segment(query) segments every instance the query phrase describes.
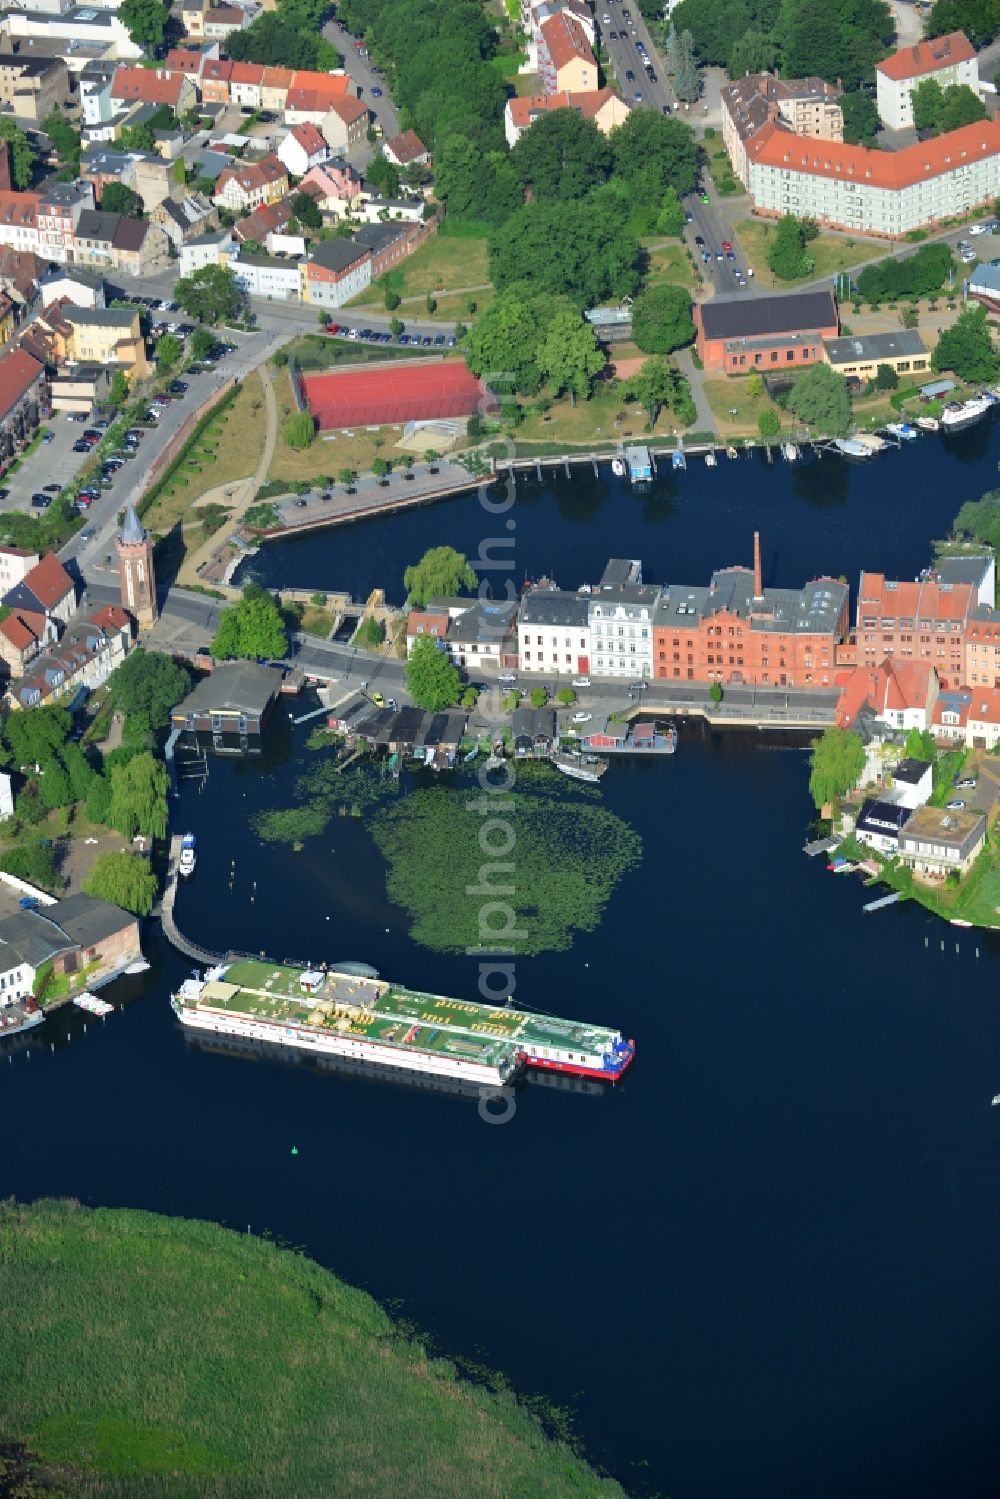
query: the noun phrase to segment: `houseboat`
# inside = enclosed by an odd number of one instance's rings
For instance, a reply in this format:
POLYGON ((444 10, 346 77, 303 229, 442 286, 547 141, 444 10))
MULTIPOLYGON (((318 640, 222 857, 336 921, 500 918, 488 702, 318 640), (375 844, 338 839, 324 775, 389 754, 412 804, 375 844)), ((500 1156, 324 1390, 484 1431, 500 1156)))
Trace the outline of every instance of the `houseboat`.
POLYGON ((595 756, 555 751, 549 758, 554 767, 568 777, 595 785, 608 768, 608 762, 601 760, 595 756))
POLYGON ((526 1067, 616 1082, 635 1058, 635 1043, 609 1027, 414 991, 386 981, 328 969, 308 969, 249 959, 224 964, 184 981, 171 997, 172 1008, 182 1024, 210 1034, 266 1042, 310 1054, 348 1057, 376 1068, 402 1069, 496 1087, 514 1081, 526 1067))
POLYGON ((856 460, 864 460, 870 458, 873 454, 874 450, 869 446, 855 437, 841 437, 834 440, 833 446, 842 456, 856 460))

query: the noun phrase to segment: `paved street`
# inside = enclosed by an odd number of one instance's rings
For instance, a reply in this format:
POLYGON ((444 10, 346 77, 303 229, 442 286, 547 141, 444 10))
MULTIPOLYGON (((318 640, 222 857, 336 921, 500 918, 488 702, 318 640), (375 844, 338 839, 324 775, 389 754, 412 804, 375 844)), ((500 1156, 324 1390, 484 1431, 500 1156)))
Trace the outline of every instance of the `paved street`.
POLYGON ((602 45, 608 57, 608 73, 617 83, 624 98, 631 104, 640 104, 669 114, 674 100, 661 58, 655 47, 636 0, 623 6, 620 0, 597 0, 595 12, 602 45), (643 43, 657 78, 651 82, 637 46, 637 41, 643 43), (630 12, 627 18, 624 9, 630 12))
MULTIPOLYGON (((373 114, 383 133, 384 139, 391 139, 401 132, 394 103, 389 96, 386 82, 381 72, 376 70, 371 58, 361 57, 354 44, 354 38, 339 21, 333 19, 323 27, 322 35, 333 44, 344 57, 344 69, 358 86, 359 96, 373 114), (377 88, 381 91, 381 97, 376 97, 372 91, 377 88)), ((357 148, 348 154, 351 164, 361 171, 370 161, 375 148, 366 142, 364 147, 357 148)))

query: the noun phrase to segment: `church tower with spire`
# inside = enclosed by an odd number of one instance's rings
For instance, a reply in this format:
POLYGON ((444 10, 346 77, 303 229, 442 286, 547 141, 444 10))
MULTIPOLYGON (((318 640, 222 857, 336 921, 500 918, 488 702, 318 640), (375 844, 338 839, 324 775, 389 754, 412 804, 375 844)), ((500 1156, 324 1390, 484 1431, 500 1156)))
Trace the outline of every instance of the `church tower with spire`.
POLYGON ((117 548, 122 604, 136 619, 140 627, 151 627, 158 617, 152 540, 140 521, 133 505, 129 503, 125 513, 121 532, 116 544, 117 548))

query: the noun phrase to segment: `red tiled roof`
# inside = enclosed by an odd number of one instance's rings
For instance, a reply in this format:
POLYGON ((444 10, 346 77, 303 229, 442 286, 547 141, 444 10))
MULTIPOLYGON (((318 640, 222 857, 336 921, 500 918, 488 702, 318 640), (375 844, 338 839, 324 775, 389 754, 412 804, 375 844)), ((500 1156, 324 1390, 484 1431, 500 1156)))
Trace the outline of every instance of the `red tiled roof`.
MULTIPOLYGON (((349 96, 327 100, 327 107, 340 117, 343 122, 349 126, 358 120, 368 115, 368 108, 359 98, 349 96)), ((287 107, 292 108, 290 93, 287 107)), ((323 107, 322 101, 319 107, 323 107)))
POLYGON ((231 83, 261 84, 265 69, 259 64, 244 62, 233 62, 230 78, 231 83))
POLYGON ((841 727, 850 727, 856 719, 859 711, 867 703, 878 715, 890 710, 896 712, 912 708, 926 708, 933 679, 936 674, 932 663, 924 661, 895 661, 887 657, 879 666, 858 666, 850 673, 843 687, 836 711, 836 722, 841 727))
POLYGON ((119 631, 127 628, 131 631, 131 616, 121 607, 117 605, 107 605, 90 616, 90 622, 103 630, 119 631))
POLYGON ((922 77, 972 59, 977 55, 963 31, 956 31, 930 40, 923 40, 915 45, 901 48, 878 64, 876 71, 895 82, 922 77))
POLYGON ((973 687, 969 689, 971 696, 971 702, 969 710, 969 717, 974 721, 987 722, 993 724, 1000 724, 1000 689, 994 689, 973 687))
POLYGON ((290 132, 291 137, 310 155, 327 150, 327 143, 318 129, 312 122, 307 121, 293 127, 290 132))
POLYGON ((40 560, 25 576, 23 582, 46 609, 52 609, 74 589, 74 584, 69 574, 53 553, 47 553, 40 560))
POLYGON ((749 161, 783 170, 860 183, 888 190, 898 190, 1000 153, 1000 123, 983 121, 892 152, 796 136, 770 122, 745 144, 749 161))
POLYGON ((0 358, 0 416, 6 415, 31 388, 34 383, 44 374, 44 365, 20 349, 15 349, 0 358))
POLYGON ((181 49, 177 48, 169 50, 163 67, 167 71, 197 78, 200 74, 205 59, 202 53, 191 49, 181 49))
POLYGON ((179 101, 184 75, 180 73, 172 74, 159 70, 118 66, 112 87, 112 97, 121 99, 140 100, 147 103, 164 104, 175 107, 179 101))
POLYGON ((210 59, 205 62, 202 74, 202 81, 229 81, 235 64, 227 59, 210 59))
POLYGON ((37 212, 42 200, 42 194, 0 189, 0 223, 6 225, 35 227, 37 218, 37 212))
POLYGON ((292 86, 295 76, 294 70, 277 66, 265 66, 263 70, 262 84, 263 88, 282 89, 286 90, 292 86))
POLYGON ((6 617, 0 624, 0 632, 16 650, 23 652, 37 642, 39 638, 26 622, 23 616, 15 611, 6 617))
POLYGON ((216 195, 220 194, 225 186, 230 180, 234 180, 247 192, 282 179, 287 180, 287 170, 282 162, 274 155, 269 155, 255 163, 238 163, 234 167, 225 169, 220 173, 215 186, 216 195))
POLYGON ((559 12, 543 22, 540 31, 553 66, 557 70, 574 59, 578 59, 591 63, 595 62, 593 51, 587 36, 579 22, 573 17, 563 12, 559 12))
POLYGON ((429 635, 441 638, 445 635, 449 622, 449 616, 447 612, 440 612, 411 610, 407 620, 407 634, 411 636, 429 635))
POLYGON ((942 584, 932 581, 900 582, 887 583, 883 574, 863 573, 858 594, 857 615, 859 626, 863 615, 877 617, 927 619, 935 621, 965 621, 976 602, 976 592, 972 584, 942 584))
MULTIPOLYGON (((610 88, 606 87, 586 92, 563 91, 543 96, 516 96, 508 100, 507 106, 513 125, 519 130, 528 128, 538 114, 562 108, 570 108, 586 118, 594 118, 608 101, 617 97, 610 88)), ((630 108, 626 101, 620 100, 626 111, 630 108)), ((392 141, 388 144, 395 152, 396 142, 392 141)))
POLYGON ((414 130, 410 129, 402 132, 387 143, 387 148, 401 165, 405 165, 419 157, 427 154, 427 149, 414 130))

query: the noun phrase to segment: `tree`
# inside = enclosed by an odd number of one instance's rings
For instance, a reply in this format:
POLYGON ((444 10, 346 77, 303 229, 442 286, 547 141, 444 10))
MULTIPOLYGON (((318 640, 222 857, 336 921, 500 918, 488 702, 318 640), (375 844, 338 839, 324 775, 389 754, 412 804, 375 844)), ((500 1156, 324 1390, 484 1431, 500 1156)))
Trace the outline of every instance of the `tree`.
POLYGON ((776 41, 763 30, 753 26, 732 44, 726 69, 733 80, 747 75, 772 71, 777 61, 778 49, 776 41))
POLYGON ((156 0, 123 0, 116 14, 128 30, 131 40, 146 53, 153 54, 163 45, 170 8, 156 0))
POLYGON ((543 113, 522 133, 511 151, 511 164, 523 189, 535 197, 564 201, 585 197, 594 187, 608 180, 612 166, 612 149, 593 121, 568 107, 543 113))
POLYGON ((433 315, 437 309, 437 300, 433 293, 428 292, 425 299, 425 304, 426 310, 429 315, 433 315))
POLYGON ((106 404, 117 410, 129 399, 129 383, 127 374, 121 370, 117 370, 113 373, 106 404))
POLYGON ((626 383, 630 398, 636 399, 646 411, 651 426, 655 425, 658 416, 663 407, 671 405, 676 398, 678 378, 676 372, 664 357, 656 356, 646 360, 638 372, 631 376, 626 383))
POLYGON ((354 644, 367 649, 376 650, 384 643, 385 629, 383 622, 374 615, 370 615, 363 620, 354 637, 354 644))
POLYGON ((919 131, 938 128, 938 120, 942 110, 943 100, 943 91, 935 77, 926 78, 912 90, 911 99, 914 128, 919 131))
POLYGON ((58 156, 63 163, 74 168, 78 168, 81 151, 81 136, 69 123, 57 107, 44 119, 42 127, 58 156))
POLYGON ((722 686, 717 680, 711 683, 709 691, 709 695, 712 702, 717 704, 722 701, 724 694, 722 686))
POLYGON ((148 750, 134 755, 126 764, 114 766, 110 774, 110 796, 105 823, 130 841, 138 834, 153 838, 164 838, 168 821, 167 808, 168 775, 165 765, 148 750))
POLYGON ((685 222, 685 211, 675 188, 666 187, 658 212, 655 225, 656 232, 661 235, 672 237, 680 237, 683 233, 685 222))
POLYGON ((366 180, 374 187, 381 196, 387 198, 396 198, 399 193, 399 172, 397 167, 387 159, 382 151, 377 150, 365 172, 366 180))
POLYGON ((640 283, 641 252, 637 238, 620 218, 595 211, 589 203, 532 201, 525 204, 488 238, 490 277, 500 292, 518 283, 531 290, 566 295, 578 308, 597 305, 607 298, 634 295, 640 283))
POLYGON ((694 190, 699 182, 701 168, 699 147, 689 126, 680 119, 667 118, 649 109, 634 109, 622 125, 612 131, 609 138, 614 158, 614 173, 629 190, 630 194, 643 193, 651 200, 658 203, 669 186, 682 198, 694 190))
POLYGON ((53 889, 57 878, 54 856, 50 840, 35 838, 22 845, 4 849, 0 855, 0 869, 32 884, 47 889, 53 889))
POLYGON ((155 345, 155 353, 157 368, 160 373, 168 373, 176 367, 183 354, 183 344, 180 338, 175 335, 167 333, 161 336, 155 345))
POLYGON ((915 298, 934 293, 942 288, 954 265, 954 259, 950 247, 945 244, 922 245, 914 254, 902 258, 888 257, 864 268, 857 277, 858 296, 870 302, 907 297, 915 298))
POLYGON ((805 249, 805 237, 801 223, 793 215, 785 215, 780 219, 767 251, 767 263, 777 278, 784 280, 797 280, 808 276, 814 271, 814 262, 805 249))
POLYGON ((546 688, 542 687, 536 687, 531 690, 529 700, 532 707, 537 708, 541 708, 545 706, 548 700, 548 694, 546 688))
POLYGON ((849 92, 872 76, 876 62, 883 56, 894 36, 894 18, 885 0, 781 0, 773 30, 780 45, 782 74, 786 77, 805 77, 815 74, 831 83, 840 82, 849 92))
POLYGON ((935 371, 948 370, 954 372, 963 380, 974 383, 988 383, 995 379, 1000 365, 988 325, 986 307, 979 305, 967 307, 958 317, 952 326, 944 330, 932 352, 931 363, 935 371))
POLYGON ((157 894, 157 881, 148 861, 141 856, 126 852, 106 852, 98 855, 83 888, 88 894, 111 903, 140 916, 148 915, 152 909, 157 894))
POLYGON ((213 656, 218 659, 282 659, 287 652, 287 638, 281 615, 271 595, 257 584, 249 583, 243 588, 241 601, 223 610, 213 644, 213 656))
POLYGON ((304 409, 293 413, 286 418, 282 428, 282 439, 289 446, 297 450, 306 449, 312 442, 315 435, 315 419, 310 411, 304 409))
POLYGON ((189 276, 179 278, 174 287, 174 298, 185 311, 200 322, 214 325, 221 320, 231 322, 237 317, 243 305, 243 296, 235 277, 229 269, 215 265, 208 265, 198 269, 189 276))
POLYGON ((860 737, 849 730, 832 727, 825 730, 821 738, 813 742, 810 758, 811 768, 809 790, 818 809, 844 795, 857 784, 864 768, 865 752, 860 737))
POLYGON ((78 743, 70 742, 63 746, 60 757, 69 779, 73 801, 85 801, 97 774, 78 743))
POLYGON ((128 717, 138 715, 149 728, 155 731, 169 723, 171 710, 191 688, 191 675, 188 669, 164 653, 137 647, 119 665, 109 680, 109 688, 116 707, 128 717))
POLYGON ((18 128, 12 117, 2 116, 0 120, 0 141, 6 141, 10 160, 11 176, 15 189, 22 191, 30 187, 36 163, 36 153, 25 134, 18 128))
POLYGON ((933 764, 936 758, 936 749, 933 736, 929 730, 921 730, 914 728, 908 732, 904 745, 904 756, 933 764))
POLYGON ((414 703, 425 710, 435 712, 455 703, 459 697, 460 679, 458 671, 446 654, 429 635, 416 637, 406 667, 406 675, 408 691, 414 703))
POLYGON ((877 366, 875 378, 875 388, 880 391, 894 390, 898 387, 899 379, 894 367, 887 364, 881 363, 877 366))
POLYGON ((857 90, 842 95, 839 101, 843 114, 844 128, 844 141, 849 144, 873 145, 875 141, 880 125, 877 107, 873 96, 865 90, 857 90))
POLYGON ((452 135, 443 141, 435 163, 435 194, 446 203, 449 219, 458 223, 494 224, 502 222, 523 202, 523 190, 517 178, 508 154, 495 151, 483 155, 465 135, 452 135))
POLYGON ((53 757, 44 763, 39 782, 39 795, 44 805, 50 809, 68 806, 75 800, 68 774, 58 760, 53 757))
POLYGON ((87 817, 90 821, 97 823, 106 823, 110 802, 111 790, 110 777, 96 775, 87 793, 85 801, 85 809, 87 817))
POLYGON ((372 462, 372 471, 375 476, 381 478, 390 472, 390 463, 384 458, 380 456, 376 456, 372 462))
POLYGON ((700 96, 701 84, 695 58, 694 43, 692 33, 686 29, 678 35, 676 65, 673 82, 676 95, 681 102, 692 103, 700 96))
POLYGON ((325 7, 314 0, 283 0, 279 10, 258 15, 248 28, 231 33, 226 40, 226 50, 233 60, 287 68, 326 72, 340 67, 343 61, 332 44, 322 36, 321 30, 325 7))
POLYGON ((103 211, 118 213, 131 218, 141 218, 144 213, 144 205, 142 197, 132 189, 120 183, 111 183, 104 188, 101 197, 100 206, 103 211))
POLYGON ((958 129, 966 125, 979 122, 988 118, 985 103, 969 85, 953 85, 946 88, 943 92, 942 108, 938 124, 941 131, 945 133, 958 129))
POLYGON ((693 341, 695 336, 695 329, 691 314, 691 296, 685 288, 670 284, 664 284, 647 289, 635 302, 632 312, 633 338, 639 349, 648 353, 668 353, 693 341))
POLYGON ((850 401, 846 379, 823 362, 814 366, 797 377, 788 399, 788 407, 802 421, 815 428, 822 434, 831 436, 842 435, 848 430, 851 414, 850 401))
POLYGON ((485 309, 468 333, 464 347, 465 361, 470 372, 483 379, 492 389, 507 392, 534 393, 541 379, 537 354, 540 330, 529 299, 520 290, 500 293, 485 309))
POLYGON ((338 470, 338 482, 345 486, 353 484, 357 478, 357 474, 354 469, 345 467, 338 470))
POLYGON ((196 360, 203 360, 215 349, 216 339, 212 332, 207 328, 198 326, 194 330, 190 339, 191 356, 196 360))
POLYGON ((13 712, 7 716, 4 726, 5 737, 16 767, 27 769, 51 759, 67 741, 72 727, 72 720, 66 709, 56 705, 48 705, 21 712, 13 712))
POLYGON ((779 434, 781 427, 781 422, 779 413, 773 406, 769 406, 760 412, 757 419, 759 432, 765 440, 773 439, 779 434))
POLYGON ((290 200, 290 205, 294 216, 304 227, 318 230, 323 226, 322 214, 314 198, 307 193, 299 191, 293 194, 290 200))
POLYGON ((436 596, 450 596, 475 590, 478 581, 464 554, 446 544, 428 549, 418 563, 407 567, 403 576, 404 587, 407 591, 407 605, 412 608, 423 608, 429 599, 436 596))
POLYGON ((538 350, 539 371, 557 393, 568 392, 574 406, 578 398, 589 399, 594 380, 605 367, 606 359, 597 342, 593 327, 573 311, 564 311, 556 314, 549 322, 538 350))
POLYGON ((746 389, 748 397, 752 400, 758 400, 764 393, 764 384, 762 378, 758 371, 752 371, 747 378, 746 389))
POLYGON ((560 688, 556 695, 559 703, 564 706, 571 706, 576 700, 576 694, 575 690, 569 687, 560 688))

